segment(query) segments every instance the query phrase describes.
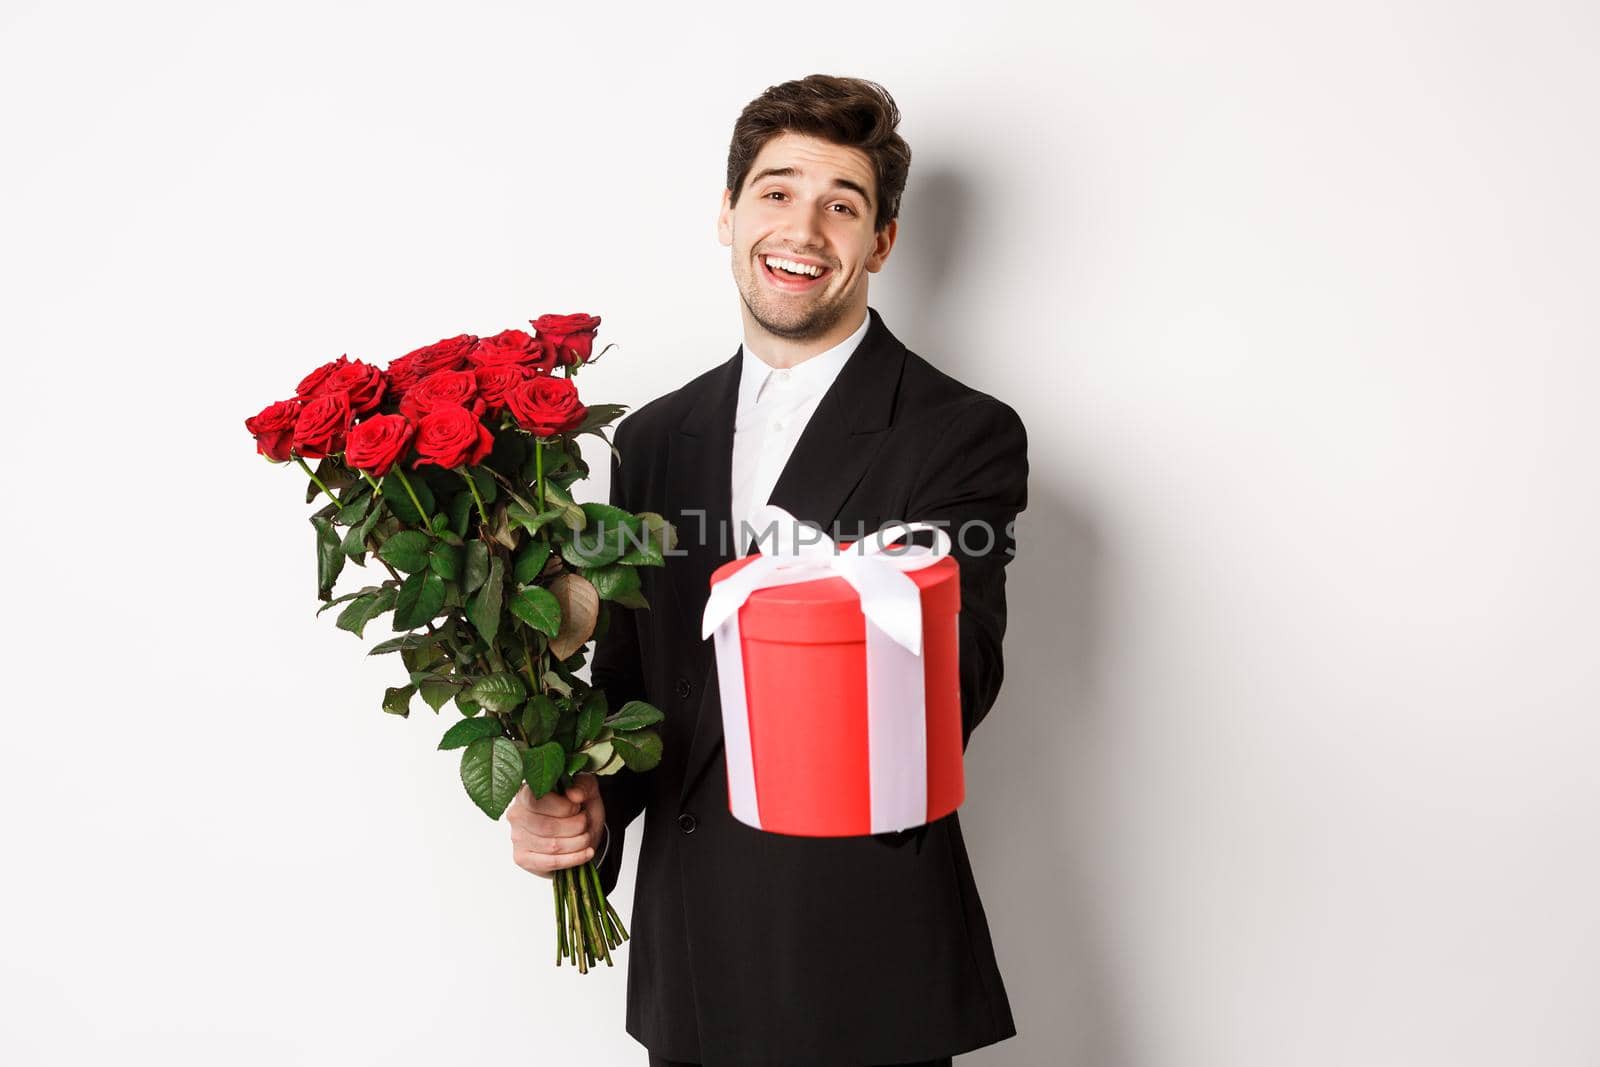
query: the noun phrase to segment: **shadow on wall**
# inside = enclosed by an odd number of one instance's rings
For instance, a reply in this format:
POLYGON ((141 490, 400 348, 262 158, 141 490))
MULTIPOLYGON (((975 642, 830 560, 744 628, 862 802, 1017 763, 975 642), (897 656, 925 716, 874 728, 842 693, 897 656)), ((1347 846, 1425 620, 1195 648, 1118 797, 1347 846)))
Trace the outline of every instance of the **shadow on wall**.
MULTIPOLYGON (((1029 505, 1017 523, 1018 555, 1007 569, 1008 626, 1005 641, 1005 677, 998 701, 970 741, 966 763, 968 799, 959 815, 1017 1026, 1018 1036, 957 1059, 974 1067, 1125 1067, 1131 1062, 1108 957, 1113 950, 1096 918, 1107 910, 1093 896, 1099 842, 1115 829, 1102 826, 1096 809, 1099 741, 1097 674, 1103 598, 1100 536, 1087 504, 1060 490, 1061 476, 1030 431, 1029 505)), ((908 346, 966 383, 989 392, 988 353, 973 345, 995 343, 992 319, 962 304, 964 282, 979 289, 982 279, 961 277, 973 239, 975 197, 961 171, 932 166, 907 196, 895 249, 885 270, 873 278, 873 303, 908 346)))

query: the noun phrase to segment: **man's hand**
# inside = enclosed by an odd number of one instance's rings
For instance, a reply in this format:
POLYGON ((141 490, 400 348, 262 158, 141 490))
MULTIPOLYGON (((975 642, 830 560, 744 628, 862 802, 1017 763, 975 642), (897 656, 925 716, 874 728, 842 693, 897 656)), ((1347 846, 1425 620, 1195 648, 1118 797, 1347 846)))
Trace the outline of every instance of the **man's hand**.
POLYGON ((593 857, 605 826, 604 804, 595 774, 585 771, 577 776, 573 787, 564 793, 551 792, 535 800, 528 785, 523 785, 507 810, 510 827, 514 862, 526 871, 549 879, 555 870, 581 865, 593 857))

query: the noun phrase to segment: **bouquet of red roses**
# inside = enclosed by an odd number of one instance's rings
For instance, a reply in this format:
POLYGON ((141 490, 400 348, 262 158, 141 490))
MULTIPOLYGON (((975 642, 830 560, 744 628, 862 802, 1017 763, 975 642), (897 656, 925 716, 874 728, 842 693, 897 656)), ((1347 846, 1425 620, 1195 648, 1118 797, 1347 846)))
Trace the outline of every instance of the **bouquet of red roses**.
MULTIPOLYGON (((383 368, 342 357, 307 374, 291 398, 274 403, 244 422, 260 453, 275 463, 295 462, 310 478, 305 501, 327 500, 311 518, 316 540, 318 612, 342 604, 336 625, 361 637, 367 624, 390 612, 396 636, 373 647, 369 654, 398 653, 408 673, 406 683, 386 690, 382 710, 405 717, 416 695, 436 712, 451 702, 462 716, 444 733, 439 749, 461 749, 460 775, 467 794, 486 815, 497 820, 525 781, 535 796, 570 787, 579 772, 648 771, 661 760, 660 710, 640 700, 610 710, 604 693, 578 678, 587 642, 605 631, 609 604, 646 607, 636 567, 662 565, 676 534, 662 516, 575 501, 570 487, 590 473, 577 444, 584 433, 601 437, 625 407, 581 404, 573 378, 590 361, 598 316, 541 315, 527 332, 512 328, 486 339, 464 334, 409 352, 383 368), (347 560, 363 567, 371 554, 390 577, 336 597, 333 588, 347 560)), ((604 894, 593 862, 554 872, 558 965, 567 957, 583 972, 629 936, 604 894)))

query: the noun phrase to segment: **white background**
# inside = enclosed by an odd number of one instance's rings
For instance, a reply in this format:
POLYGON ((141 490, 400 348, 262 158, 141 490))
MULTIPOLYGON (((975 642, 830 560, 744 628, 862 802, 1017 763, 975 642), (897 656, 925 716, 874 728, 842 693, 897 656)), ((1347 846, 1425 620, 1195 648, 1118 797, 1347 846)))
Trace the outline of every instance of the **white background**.
MULTIPOLYGON (((0 949, 0 1053, 12 1064, 313 1065, 582 1062, 641 1066, 645 1053, 623 1031, 624 971, 555 971, 548 885, 512 865, 507 832, 468 804, 431 712, 400 721, 377 710, 397 667, 314 613, 313 543, 299 477, 256 458, 241 421, 340 352, 377 363, 461 330, 487 335, 545 312, 596 312, 613 351, 583 379, 588 397, 639 405, 735 352, 738 299, 713 227, 733 118, 766 85, 817 71, 872 77, 895 93, 914 157, 897 246, 870 299, 911 349, 1018 408, 1030 430, 1031 494, 1009 587, 1008 681, 971 747, 963 821, 1021 1035, 958 1062, 1013 1067, 1587 1067, 1600 1061, 1600 775, 1597 226, 1600 15, 1581 2, 760 5, 268 4, 6 4, 0 11, 4 343, 9 730, 0 759, 5 854, 0 949)), ((633 841, 617 903, 631 908, 633 841)))

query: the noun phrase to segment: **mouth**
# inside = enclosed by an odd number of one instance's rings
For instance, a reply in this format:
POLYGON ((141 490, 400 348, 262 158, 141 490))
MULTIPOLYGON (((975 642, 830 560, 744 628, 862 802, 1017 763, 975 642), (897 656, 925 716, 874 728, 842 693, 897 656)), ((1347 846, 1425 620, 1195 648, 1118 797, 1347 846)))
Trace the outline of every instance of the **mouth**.
POLYGON ((804 292, 820 286, 832 273, 832 268, 777 256, 758 256, 761 272, 772 287, 784 292, 804 292), (808 268, 820 271, 814 276, 801 272, 808 268))

